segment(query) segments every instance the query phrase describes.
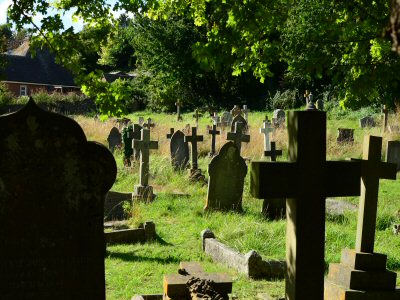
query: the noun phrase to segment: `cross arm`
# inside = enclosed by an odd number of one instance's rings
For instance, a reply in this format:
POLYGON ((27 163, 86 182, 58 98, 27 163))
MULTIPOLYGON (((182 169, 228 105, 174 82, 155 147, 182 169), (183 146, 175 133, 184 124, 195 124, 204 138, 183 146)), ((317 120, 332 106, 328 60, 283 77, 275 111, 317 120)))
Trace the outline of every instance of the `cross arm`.
POLYGON ((396 179, 397 171, 397 165, 394 163, 381 162, 379 176, 382 179, 390 179, 394 180, 396 179))
POLYGON ((325 186, 326 192, 325 196, 331 197, 352 196, 356 196, 360 195, 361 183, 360 185, 361 171, 361 162, 357 161, 326 161, 325 186))

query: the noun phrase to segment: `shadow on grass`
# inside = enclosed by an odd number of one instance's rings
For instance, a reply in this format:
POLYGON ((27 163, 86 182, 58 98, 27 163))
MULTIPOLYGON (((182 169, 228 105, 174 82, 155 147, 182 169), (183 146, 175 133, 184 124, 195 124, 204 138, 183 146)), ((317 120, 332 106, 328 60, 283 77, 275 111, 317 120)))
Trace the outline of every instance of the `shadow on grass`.
POLYGON ((153 242, 157 243, 164 246, 174 246, 174 244, 167 242, 158 235, 157 235, 155 240, 153 242))
POLYGON ((106 255, 107 259, 118 259, 129 262, 155 262, 163 264, 169 264, 173 263, 176 264, 180 263, 181 259, 175 257, 169 256, 164 258, 158 257, 152 257, 138 256, 133 252, 125 253, 127 252, 119 252, 111 251, 107 250, 106 255))

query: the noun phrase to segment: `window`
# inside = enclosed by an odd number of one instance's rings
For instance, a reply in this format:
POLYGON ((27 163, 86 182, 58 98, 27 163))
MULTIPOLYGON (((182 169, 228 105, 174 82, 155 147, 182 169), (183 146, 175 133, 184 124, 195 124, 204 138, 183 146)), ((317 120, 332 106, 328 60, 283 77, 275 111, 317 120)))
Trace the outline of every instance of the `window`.
POLYGON ((21 85, 20 88, 20 96, 27 96, 27 86, 25 85, 21 85))

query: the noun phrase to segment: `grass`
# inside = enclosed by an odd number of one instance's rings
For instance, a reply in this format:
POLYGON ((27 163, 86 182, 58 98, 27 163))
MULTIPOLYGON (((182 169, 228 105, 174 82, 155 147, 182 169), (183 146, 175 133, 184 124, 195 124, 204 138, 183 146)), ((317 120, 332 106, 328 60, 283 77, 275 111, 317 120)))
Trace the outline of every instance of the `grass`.
MULTIPOLYGON (((263 257, 281 259, 285 258, 285 220, 267 221, 261 215, 262 200, 254 199, 249 193, 249 176, 246 177, 243 201, 244 213, 204 213, 203 209, 207 195, 207 187, 189 182, 186 172, 174 173, 169 160, 169 142, 166 138, 169 128, 182 129, 186 123, 194 124, 191 114, 183 114, 184 121, 177 123, 175 115, 159 114, 141 112, 128 116, 135 122, 139 115, 152 118, 157 125, 152 132, 152 140, 159 140, 159 150, 151 152, 150 163, 150 182, 158 196, 153 203, 134 203, 132 209, 132 227, 146 220, 153 220, 156 224, 156 229, 159 239, 151 243, 145 244, 109 246, 106 256, 106 268, 107 300, 128 300, 135 294, 162 293, 163 274, 176 273, 180 261, 199 261, 207 272, 228 272, 234 281, 233 294, 240 299, 256 299, 257 293, 268 293, 274 296, 284 295, 284 281, 250 280, 233 270, 212 262, 201 250, 200 232, 207 227, 213 230, 218 239, 241 252, 245 253, 253 249, 258 251, 263 257)), ((388 268, 400 273, 400 238, 392 234, 391 227, 393 223, 400 223, 400 212, 398 203, 400 199, 400 178, 395 181, 381 180, 380 186, 376 238, 376 251, 388 255, 388 268)), ((380 135, 380 127, 369 129, 359 129, 358 116, 353 113, 339 119, 334 116, 327 121, 327 158, 336 160, 352 157, 361 157, 363 135, 368 134, 380 135), (338 146, 335 141, 337 127, 355 128, 355 143, 338 146)), ((347 212, 343 218, 329 218, 326 222, 326 264, 339 261, 341 249, 347 247, 354 248, 357 220, 357 212, 347 212)), ((260 159, 263 149, 263 139, 257 128, 261 127, 266 112, 254 112, 249 114, 251 140, 249 144, 243 146, 243 156, 253 159, 260 159)), ((138 183, 138 163, 129 169, 123 168, 121 151, 116 151, 115 156, 118 166, 118 176, 112 190, 132 191, 134 185, 138 183)), ((108 132, 116 123, 111 119, 104 123, 94 119, 77 117, 88 138, 106 144, 108 132)), ((199 145, 199 166, 207 176, 207 166, 210 160, 206 155, 210 146, 209 137, 206 133, 206 126, 211 124, 210 118, 204 117, 199 120, 199 133, 204 135, 204 142, 199 145)), ((280 160, 287 160, 287 135, 285 130, 276 130, 271 137, 284 152, 280 160)), ((220 135, 217 141, 217 148, 221 147, 225 141, 225 137, 220 135)), ((399 136, 384 134, 384 140, 399 139, 399 136)), ((358 196, 346 199, 353 203, 358 203, 358 196)))

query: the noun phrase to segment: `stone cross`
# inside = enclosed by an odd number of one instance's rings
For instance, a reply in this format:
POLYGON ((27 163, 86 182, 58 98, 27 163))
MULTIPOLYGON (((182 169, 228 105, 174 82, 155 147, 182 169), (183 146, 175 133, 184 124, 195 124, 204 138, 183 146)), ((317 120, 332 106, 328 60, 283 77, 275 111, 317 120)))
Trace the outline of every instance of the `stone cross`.
POLYGON ((389 110, 388 110, 386 105, 383 105, 382 111, 383 115, 383 132, 386 132, 388 125, 388 118, 389 110))
POLYGON ((143 186, 147 186, 148 184, 149 168, 149 154, 150 154, 149 150, 152 149, 158 149, 158 142, 156 141, 150 141, 150 130, 145 128, 141 130, 141 139, 133 139, 132 143, 132 147, 138 151, 140 152, 140 185, 143 186))
POLYGON ((177 108, 177 121, 181 121, 183 120, 181 114, 180 110, 181 106, 181 103, 178 99, 177 103, 176 101, 175 104, 177 108))
POLYGON ((279 198, 286 197, 287 220, 286 237, 286 260, 287 264, 286 279, 286 300, 301 300, 306 299, 323 300, 324 294, 324 275, 325 265, 324 256, 325 234, 325 197, 355 196, 360 194, 361 163, 352 161, 326 161, 326 112, 313 110, 311 111, 289 111, 288 116, 289 156, 290 162, 251 162, 250 190, 253 196, 260 199, 279 198))
POLYGON ((241 110, 243 114, 245 120, 248 122, 248 114, 250 110, 247 108, 247 105, 243 105, 243 109, 241 110))
POLYGON ((239 154, 241 151, 241 143, 244 142, 248 143, 250 140, 250 135, 247 135, 243 133, 243 123, 239 122, 236 122, 235 125, 235 131, 233 132, 228 132, 227 135, 227 140, 233 141, 237 147, 239 151, 239 154))
POLYGON ((166 135, 167 139, 171 139, 171 138, 174 133, 174 128, 170 128, 170 133, 169 133, 166 135))
POLYGON ((277 150, 276 147, 276 143, 272 141, 270 143, 270 150, 264 152, 264 156, 269 157, 270 157, 271 161, 276 161, 277 156, 281 156, 282 154, 282 150, 277 150))
POLYGON ((191 150, 192 166, 192 170, 194 170, 198 169, 198 163, 197 158, 198 154, 197 147, 197 142, 202 141, 203 141, 203 136, 198 136, 197 133, 197 127, 192 127, 192 130, 191 135, 189 135, 185 136, 184 141, 188 143, 191 143, 191 150))
POLYGON ((264 136, 264 151, 269 151, 270 149, 270 132, 271 134, 274 130, 274 128, 271 123, 267 118, 264 122, 263 120, 263 126, 264 127, 260 128, 260 134, 261 132, 264 136))
POLYGON ((211 143, 211 147, 209 155, 212 156, 216 153, 215 145, 216 143, 216 135, 219 135, 221 131, 217 130, 217 125, 213 123, 212 130, 209 130, 208 133, 212 135, 211 143))
POLYGON ((2 299, 34 299, 81 300, 88 299, 105 300, 104 234, 103 223, 104 198, 116 179, 117 167, 113 156, 104 146, 94 142, 88 142, 81 127, 73 119, 43 110, 31 99, 24 107, 15 113, 0 116, 0 252, 0 290, 2 299))
POLYGON ((148 118, 146 123, 143 123, 143 128, 145 128, 149 130, 152 128, 156 127, 155 126, 154 121, 153 123, 151 118, 148 118))
MULTIPOLYGON (((202 268, 200 264, 191 262, 181 262, 178 274, 172 274, 164 276, 163 284, 164 288, 164 294, 170 299, 204 299, 196 295, 191 295, 187 284, 194 276, 194 278, 210 280, 214 283, 214 290, 224 297, 223 299, 228 299, 228 294, 232 293, 232 280, 228 275, 224 273, 220 274, 214 273, 205 273, 202 268)), ((215 299, 213 298, 206 298, 209 299, 215 299)))
POLYGON ((361 192, 357 227, 356 250, 358 252, 374 253, 374 246, 376 222, 379 185, 379 179, 396 179, 396 164, 381 162, 382 137, 378 137, 368 135, 364 137, 363 158, 361 162, 362 177, 361 184, 361 192))
POLYGON ((198 122, 199 118, 203 115, 201 114, 200 114, 198 109, 196 109, 195 112, 195 114, 193 114, 193 118, 195 118, 196 129, 197 127, 198 129, 198 122))

